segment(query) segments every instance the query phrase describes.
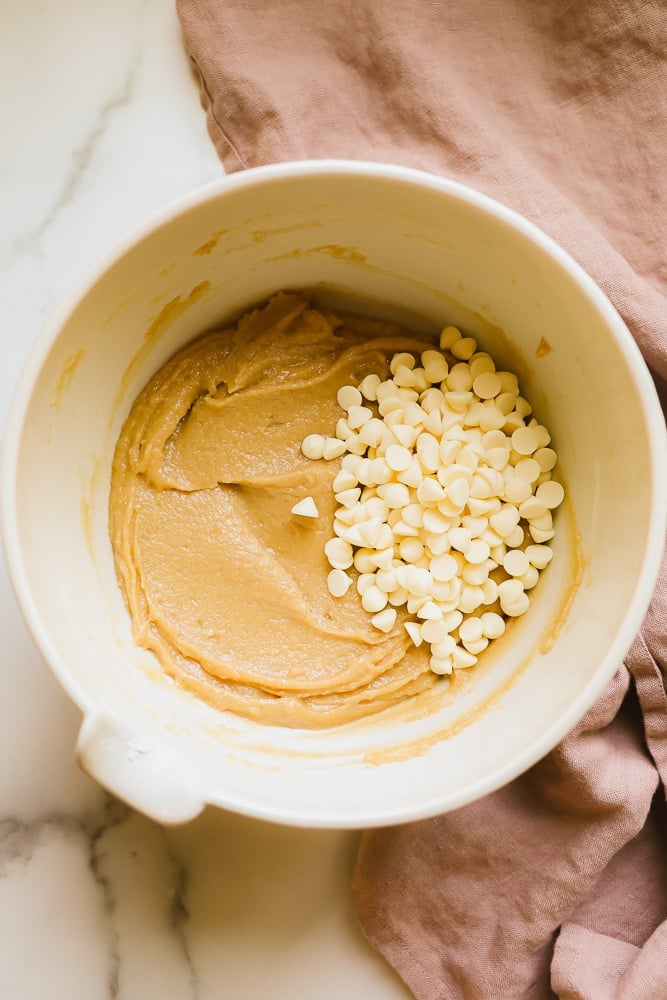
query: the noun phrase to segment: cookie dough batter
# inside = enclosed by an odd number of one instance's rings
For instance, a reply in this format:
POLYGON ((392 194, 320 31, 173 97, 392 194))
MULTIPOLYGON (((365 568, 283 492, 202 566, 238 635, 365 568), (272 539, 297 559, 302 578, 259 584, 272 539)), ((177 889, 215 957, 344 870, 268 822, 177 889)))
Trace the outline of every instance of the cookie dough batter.
POLYGON ((322 548, 331 535, 335 500, 331 485, 341 461, 311 462, 302 455, 299 444, 309 433, 331 434, 342 413, 336 401, 337 390, 375 371, 384 379, 389 372, 388 359, 397 351, 419 351, 434 346, 389 323, 316 309, 302 294, 278 294, 263 308, 248 313, 234 327, 205 335, 176 354, 148 384, 137 399, 120 435, 114 458, 110 500, 110 531, 118 575, 132 617, 135 641, 155 653, 168 674, 212 704, 265 723, 310 728, 338 725, 378 711, 442 683, 429 669, 427 650, 414 648, 402 625, 407 617, 401 608, 394 629, 386 635, 373 628, 354 587, 342 598, 333 598, 325 585, 329 567, 322 548), (315 499, 320 515, 317 519, 297 517, 290 509, 307 494, 315 499))

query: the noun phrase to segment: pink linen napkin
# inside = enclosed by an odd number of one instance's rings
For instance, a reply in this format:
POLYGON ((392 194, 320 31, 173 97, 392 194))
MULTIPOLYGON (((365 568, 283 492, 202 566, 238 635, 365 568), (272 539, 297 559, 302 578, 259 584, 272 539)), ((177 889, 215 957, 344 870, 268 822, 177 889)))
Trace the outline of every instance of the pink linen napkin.
MULTIPOLYGON (((228 171, 279 160, 333 156, 382 160, 420 167, 470 184, 520 210, 571 252, 607 292, 635 336, 663 396, 667 377, 667 278, 665 228, 667 121, 667 13, 663 0, 214 0, 177 0, 185 42, 199 76, 210 134, 228 171)), ((365 834, 353 883, 359 919, 370 942, 391 962, 418 998, 481 1000, 667 1000, 667 693, 667 570, 665 565, 641 633, 606 693, 555 751, 514 783, 473 805, 429 821, 365 834)))

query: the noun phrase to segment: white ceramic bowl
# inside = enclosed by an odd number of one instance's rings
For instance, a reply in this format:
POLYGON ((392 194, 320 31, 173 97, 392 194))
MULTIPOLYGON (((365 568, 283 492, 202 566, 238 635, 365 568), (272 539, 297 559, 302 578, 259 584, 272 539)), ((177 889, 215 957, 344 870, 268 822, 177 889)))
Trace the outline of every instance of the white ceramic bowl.
POLYGON ((575 725, 617 669, 640 624, 657 575, 665 524, 665 438, 663 421, 649 374, 625 325, 596 285, 560 248, 517 214, 469 189, 424 173, 385 165, 321 161, 262 168, 235 175, 195 192, 136 232, 56 313, 34 349, 13 401, 5 436, 2 475, 3 529, 9 568, 29 627, 48 664, 84 715, 77 751, 82 765, 111 790, 159 821, 176 822, 194 816, 208 803, 280 822, 317 826, 357 827, 405 821, 452 809, 497 788, 541 758, 575 725), (134 648, 106 531, 111 454, 123 420, 143 383, 173 352, 197 334, 281 289, 314 286, 327 298, 370 304, 378 312, 437 328, 446 322, 461 324, 503 363, 521 372, 524 391, 552 432, 574 514, 560 513, 555 556, 525 617, 435 714, 393 712, 342 729, 308 732, 266 727, 213 710, 168 682, 150 654, 134 648))

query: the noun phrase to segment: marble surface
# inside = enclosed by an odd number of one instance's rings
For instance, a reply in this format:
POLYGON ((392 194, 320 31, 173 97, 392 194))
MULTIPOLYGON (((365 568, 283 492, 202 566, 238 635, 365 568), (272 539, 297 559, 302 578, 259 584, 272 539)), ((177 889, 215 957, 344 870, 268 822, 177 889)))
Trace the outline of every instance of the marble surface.
MULTIPOLYGON (((348 886, 357 844, 356 833, 291 830, 209 810, 188 826, 164 829, 111 798, 78 770, 72 754, 80 718, 36 653, 13 599, 4 562, 0 566, 0 996, 14 1000, 237 1000, 359 997, 399 1000, 410 994, 365 942, 354 918, 348 886)), ((128 229, 173 198, 222 173, 210 143, 171 1, 163 0, 4 0, 0 16, 1 258, 0 419, 4 418, 14 382, 52 304, 128 229)))

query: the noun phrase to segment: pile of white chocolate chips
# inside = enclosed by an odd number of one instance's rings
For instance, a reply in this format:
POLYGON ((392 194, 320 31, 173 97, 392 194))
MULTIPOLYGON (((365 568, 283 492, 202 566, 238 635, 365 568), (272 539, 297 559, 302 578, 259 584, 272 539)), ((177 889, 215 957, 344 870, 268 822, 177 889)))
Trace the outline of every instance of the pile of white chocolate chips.
MULTIPOLYGON (((375 628, 387 633, 395 627, 399 606, 414 618, 403 624, 414 645, 430 644, 430 668, 439 675, 475 665, 478 655, 506 630, 506 619, 522 616, 530 606, 529 592, 552 557, 552 511, 563 502, 564 488, 551 477, 557 460, 547 429, 531 416, 532 407, 520 394, 516 374, 497 370, 491 355, 477 350, 476 341, 449 325, 440 334, 440 350, 424 350, 419 361, 410 353, 396 353, 390 361, 391 378, 383 382, 377 374, 368 374, 358 386, 342 386, 336 399, 346 415, 339 420, 333 437, 311 434, 302 441, 303 455, 312 460, 342 458, 333 486, 337 503, 331 537, 324 549, 331 568, 327 581, 332 596, 342 598, 354 581, 347 571, 353 566, 358 574, 355 586, 375 628)), ((313 498, 306 498, 292 508, 295 515, 318 516, 313 498)))

